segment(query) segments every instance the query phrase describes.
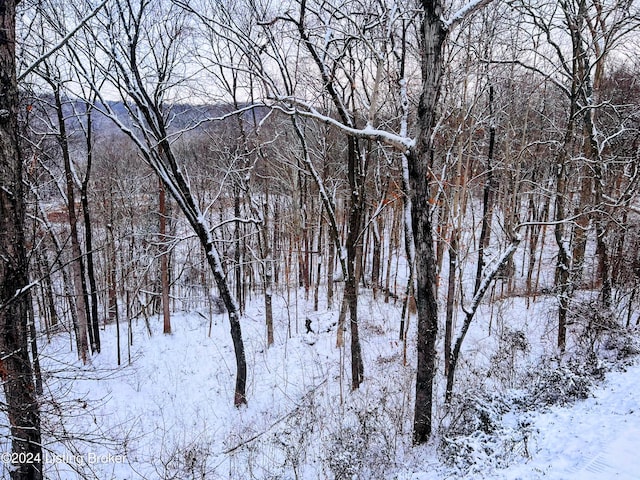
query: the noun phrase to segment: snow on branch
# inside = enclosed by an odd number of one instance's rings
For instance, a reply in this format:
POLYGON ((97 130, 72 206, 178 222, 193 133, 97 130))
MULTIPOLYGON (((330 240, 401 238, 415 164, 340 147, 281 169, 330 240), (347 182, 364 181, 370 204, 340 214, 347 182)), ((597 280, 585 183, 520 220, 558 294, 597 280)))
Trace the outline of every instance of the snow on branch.
POLYGON ((467 4, 454 13, 450 18, 444 21, 444 25, 446 29, 450 29, 454 27, 461 22, 466 18, 477 10, 489 4, 493 0, 472 0, 467 4))
POLYGON ((259 218, 249 218, 233 217, 222 221, 214 225, 209 228, 210 231, 216 230, 221 228, 228 224, 233 223, 249 224, 254 225, 259 225, 263 223, 259 218))
POLYGON ((294 106, 289 108, 279 105, 274 105, 273 108, 277 109, 288 115, 292 115, 296 114, 300 116, 314 119, 322 123, 333 126, 344 132, 359 138, 376 140, 391 146, 402 152, 406 152, 415 146, 415 140, 409 137, 399 135, 383 130, 377 129, 369 124, 362 129, 351 127, 329 116, 323 114, 318 111, 312 106, 301 101, 290 97, 279 97, 279 101, 287 102, 305 108, 301 109, 294 106))
MULTIPOLYGON (((301 143, 303 151, 303 159, 317 186, 329 221, 330 229, 332 233, 331 235, 337 251, 342 252, 344 249, 340 239, 338 223, 336 216, 336 209, 333 201, 326 191, 325 184, 310 158, 306 143, 305 137, 296 120, 296 116, 293 114, 292 119, 294 129, 301 143)), ((347 267, 344 255, 340 255, 339 260, 342 273, 342 278, 345 279, 347 275, 347 267)))
POLYGON ((502 267, 506 264, 516 251, 522 239, 523 238, 517 233, 513 238, 510 245, 494 263, 491 268, 486 274, 476 291, 469 307, 463 307, 463 311, 470 316, 474 314, 495 277, 499 274, 502 267))
POLYGON ((608 207, 613 208, 617 208, 624 207, 633 212, 640 215, 640 207, 631 203, 631 198, 626 199, 620 198, 622 199, 617 199, 605 194, 603 197, 609 203, 608 207))
POLYGON ((187 132, 194 130, 207 123, 220 122, 234 116, 238 116, 244 113, 260 107, 263 105, 257 104, 249 104, 247 105, 217 116, 209 116, 200 120, 173 133, 167 134, 167 139, 170 140, 176 137, 178 137, 187 132))
POLYGON ((492 64, 505 65, 516 65, 535 73, 541 75, 544 79, 549 81, 555 85, 558 89, 562 91, 565 95, 570 96, 571 94, 570 90, 561 82, 558 79, 554 78, 552 74, 532 65, 526 63, 519 60, 506 60, 486 59, 485 61, 492 64))
POLYGON ((42 282, 42 278, 35 280, 28 284, 16 290, 14 294, 11 298, 7 299, 6 302, 0 304, 0 312, 1 312, 8 308, 15 301, 20 297, 36 286, 37 286, 42 282))
POLYGON ((23 72, 17 77, 17 81, 20 82, 28 75, 37 68, 40 64, 46 60, 56 52, 65 46, 76 33, 87 24, 87 22, 95 16, 106 4, 108 0, 103 0, 98 6, 79 22, 77 26, 69 32, 53 47, 38 58, 23 72))

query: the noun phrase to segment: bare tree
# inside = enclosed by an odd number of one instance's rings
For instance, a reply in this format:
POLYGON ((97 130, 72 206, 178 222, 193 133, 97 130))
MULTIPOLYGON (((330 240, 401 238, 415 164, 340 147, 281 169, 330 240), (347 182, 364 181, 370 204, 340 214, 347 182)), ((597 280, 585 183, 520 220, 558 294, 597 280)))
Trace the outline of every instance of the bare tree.
POLYGON ((135 5, 125 2, 115 2, 102 19, 102 34, 96 33, 94 39, 102 51, 113 63, 114 69, 101 72, 121 94, 129 116, 129 121, 123 120, 104 100, 96 107, 115 122, 120 128, 136 145, 145 162, 152 168, 174 199, 195 233, 206 253, 207 260, 228 314, 236 360, 237 373, 234 400, 236 406, 246 403, 246 362, 240 320, 240 312, 237 302, 231 293, 217 248, 212 235, 212 228, 192 192, 188 178, 182 168, 172 145, 172 135, 169 129, 169 93, 180 81, 174 69, 178 66, 178 53, 187 27, 174 6, 170 14, 176 16, 176 21, 171 23, 157 22, 155 15, 169 14, 148 0, 135 5))
POLYGON ((602 301, 606 306, 610 305, 612 287, 609 262, 610 246, 606 244, 606 219, 612 212, 604 203, 605 173, 615 157, 608 160, 606 152, 611 152, 610 144, 627 129, 623 125, 604 135, 599 131, 598 113, 604 110, 604 103, 598 103, 599 88, 605 75, 608 57, 627 35, 637 27, 639 18, 635 2, 606 2, 583 0, 569 0, 560 2, 544 2, 537 4, 525 1, 514 4, 528 17, 527 28, 544 39, 540 48, 539 65, 522 62, 518 63, 531 71, 543 76, 567 101, 567 111, 556 157, 555 199, 554 208, 555 222, 554 231, 558 252, 555 280, 559 300, 558 315, 558 347, 562 352, 566 347, 567 317, 575 291, 582 284, 586 247, 589 231, 594 229, 597 254, 599 258, 599 279, 602 301), (570 178, 578 178, 580 187, 575 194, 570 187, 570 178))
POLYGON ((449 20, 443 20, 443 4, 440 0, 432 1, 421 1, 423 11, 420 42, 422 85, 418 110, 416 144, 411 150, 408 156, 408 166, 412 205, 412 223, 416 252, 416 263, 418 327, 418 336, 417 340, 418 356, 416 387, 416 398, 413 439, 415 443, 423 443, 430 437, 432 428, 431 420, 432 416, 433 385, 436 358, 435 345, 438 329, 438 306, 436 292, 436 260, 433 247, 433 228, 431 223, 429 202, 432 177, 430 166, 434 156, 433 136, 437 115, 438 101, 444 64, 443 48, 451 28, 475 10, 490 2, 480 0, 471 2, 452 15, 449 20))
POLYGON ((29 295, 28 264, 24 230, 25 218, 24 191, 22 173, 22 160, 18 146, 18 90, 16 77, 15 40, 16 1, 5 1, 0 9, 0 24, 3 34, 0 40, 0 75, 1 79, 0 110, 0 359, 0 370, 12 440, 12 451, 16 456, 16 461, 9 467, 12 480, 37 480, 43 478, 43 465, 40 426, 40 414, 35 389, 32 365, 28 349, 29 341, 28 324, 29 312, 32 307, 29 295))
MULTIPOLYGON (((417 132, 415 140, 409 137, 403 128, 400 135, 374 125, 384 58, 371 48, 376 42, 365 43, 361 51, 351 44, 367 38, 369 25, 377 32, 378 23, 361 25, 356 16, 336 15, 336 26, 326 22, 334 15, 321 15, 322 8, 310 8, 306 1, 301 1, 298 13, 294 15, 288 10, 279 14, 270 12, 261 23, 267 28, 282 22, 295 26, 298 33, 298 42, 304 47, 318 70, 321 87, 331 102, 331 107, 336 116, 321 112, 318 105, 305 99, 304 90, 283 89, 259 69, 255 73, 262 81, 268 98, 277 102, 275 106, 290 114, 307 117, 335 127, 347 135, 351 207, 347 242, 347 283, 345 288, 352 316, 357 304, 357 297, 349 281, 357 281, 355 261, 361 228, 362 213, 359 206, 365 195, 361 188, 366 170, 367 153, 362 147, 361 139, 375 140, 396 148, 406 156, 406 175, 411 203, 411 221, 416 253, 416 286, 418 317, 418 359, 414 429, 414 442, 419 443, 425 442, 431 434, 432 404, 436 357, 435 347, 438 325, 438 309, 436 287, 436 258, 434 252, 430 203, 433 176, 429 170, 435 153, 433 135, 436 124, 441 79, 445 62, 443 48, 450 30, 478 8, 490 2, 481 0, 471 2, 452 15, 448 21, 444 19, 442 1, 421 1, 422 19, 419 36, 419 54, 422 76, 420 87, 421 94, 417 112, 417 132), (362 89, 368 93, 363 126, 358 123, 359 118, 350 107, 355 100, 356 78, 362 79, 362 89), (360 64, 370 68, 364 76, 356 77, 350 66, 363 51, 372 55, 360 64), (341 92, 351 92, 345 98, 341 92)), ((359 375, 352 348, 352 386, 357 387, 359 375)), ((385 17, 386 25, 392 25, 401 17, 391 15, 385 17)), ((291 76, 283 74, 284 86, 290 85, 291 76)), ((276 62, 282 72, 288 71, 282 61, 276 62)), ((279 49, 266 50, 266 55, 272 55, 279 49)), ((351 326, 357 326, 357 320, 352 317, 351 326)), ((388 42, 388 31, 381 37, 388 42)), ((397 9, 393 8, 385 13, 393 12, 397 15, 397 9)), ((261 54, 264 49, 254 46, 261 54)))

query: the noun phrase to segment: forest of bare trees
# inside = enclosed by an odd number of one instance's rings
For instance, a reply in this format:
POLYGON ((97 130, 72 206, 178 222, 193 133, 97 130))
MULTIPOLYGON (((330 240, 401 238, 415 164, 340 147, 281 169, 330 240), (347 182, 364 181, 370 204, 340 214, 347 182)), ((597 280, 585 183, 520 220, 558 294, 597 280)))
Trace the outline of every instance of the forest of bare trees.
MULTIPOLYGON (((484 305, 519 296, 529 306, 543 300, 553 305, 554 356, 568 355, 577 341, 575 324, 586 303, 607 325, 589 323, 585 335, 607 329, 625 335, 637 325, 640 281, 640 154, 640 65, 638 61, 640 10, 633 0, 400 1, 392 0, 315 1, 108 0, 104 1, 11 0, 1 2, 0 93, 0 362, 7 441, 13 453, 42 457, 42 438, 59 434, 41 430, 47 375, 41 371, 38 347, 64 335, 82 367, 104 353, 104 335, 117 335, 117 364, 131 362, 132 322, 162 322, 164 334, 171 334, 175 312, 197 312, 210 319, 223 313, 233 348, 228 354, 233 368, 233 404, 239 409, 252 402, 246 386, 253 382, 244 328, 246 311, 260 311, 265 346, 320 328, 308 318, 285 315, 274 301, 302 298, 316 311, 334 312, 328 332, 336 349, 345 348, 349 390, 356 393, 369 379, 362 300, 393 305, 401 321, 387 325, 389 342, 401 352, 395 361, 412 370, 410 443, 425 444, 438 428, 433 408, 453 411, 466 393, 455 386, 464 363, 465 339, 484 305)), ((45 479, 42 461, 19 462, 9 471, 12 479, 45 479)))

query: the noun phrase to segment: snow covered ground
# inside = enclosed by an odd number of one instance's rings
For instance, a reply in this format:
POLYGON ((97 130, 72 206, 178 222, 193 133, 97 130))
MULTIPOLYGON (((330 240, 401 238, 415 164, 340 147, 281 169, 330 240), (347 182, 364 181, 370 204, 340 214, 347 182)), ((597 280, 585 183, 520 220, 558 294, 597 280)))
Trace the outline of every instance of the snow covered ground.
POLYGON ((604 384, 595 389, 592 397, 568 407, 554 407, 543 413, 536 413, 531 417, 534 434, 531 439, 530 451, 531 457, 528 461, 513 465, 501 472, 499 479, 536 479, 541 478, 557 480, 606 480, 610 479, 633 480, 640 479, 640 372, 640 366, 636 363, 623 371, 610 372, 604 384))
MULTIPOLYGON (((68 334, 61 333, 41 345, 46 384, 44 418, 47 478, 56 479, 268 479, 387 479, 408 480, 479 479, 640 479, 640 455, 636 454, 640 430, 640 366, 630 361, 625 371, 612 371, 588 399, 563 407, 555 406, 529 411, 504 409, 493 436, 471 453, 471 468, 445 464, 436 440, 422 447, 411 446, 412 400, 415 344, 408 344, 406 366, 403 361, 403 344, 396 339, 400 306, 373 300, 364 294, 360 315, 366 380, 358 392, 349 391, 349 348, 335 348, 337 309, 314 312, 303 298, 278 296, 274 347, 266 348, 261 304, 254 303, 242 319, 249 371, 248 406, 237 409, 232 405, 236 369, 226 316, 195 312, 173 315, 173 335, 161 335, 161 319, 151 318, 152 337, 141 319, 132 321, 133 346, 127 347, 128 325, 121 325, 121 367, 117 366, 115 325, 102 331, 103 350, 88 367, 79 365, 68 334), (305 319, 310 319, 314 333, 305 333, 305 319)), ((497 332, 522 329, 532 342, 527 357, 515 351, 503 358, 494 372, 525 371, 552 342, 549 332, 551 302, 543 299, 527 308, 519 297, 483 306, 467 340, 457 388, 462 395, 475 388, 467 373, 477 368, 482 370, 496 363, 497 332)), ((436 407, 437 441, 441 438, 448 421, 439 397, 436 407)))
POLYGON ((636 362, 624 371, 610 372, 605 382, 593 391, 592 397, 567 407, 551 407, 545 412, 533 412, 530 416, 532 434, 529 440, 528 455, 505 469, 480 469, 473 474, 462 475, 458 472, 424 472, 405 475, 398 478, 417 480, 462 479, 529 480, 540 479, 563 480, 636 480, 640 479, 640 456, 638 450, 640 438, 640 365, 636 362))

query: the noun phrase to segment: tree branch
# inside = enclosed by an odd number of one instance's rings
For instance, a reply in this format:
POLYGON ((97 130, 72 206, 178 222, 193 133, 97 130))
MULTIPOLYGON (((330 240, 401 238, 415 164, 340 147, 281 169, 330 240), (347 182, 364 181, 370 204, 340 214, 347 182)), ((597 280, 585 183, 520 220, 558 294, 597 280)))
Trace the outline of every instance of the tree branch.
POLYGON ((450 29, 456 26, 469 16, 479 9, 487 5, 494 0, 472 0, 466 5, 461 8, 457 11, 448 19, 444 21, 444 25, 446 29, 450 29))
POLYGON ((20 82, 28 75, 36 69, 39 65, 50 57, 56 52, 65 46, 78 31, 105 6, 108 0, 105 0, 91 12, 85 18, 81 20, 77 26, 61 39, 61 41, 33 62, 29 67, 17 77, 17 81, 20 82))

